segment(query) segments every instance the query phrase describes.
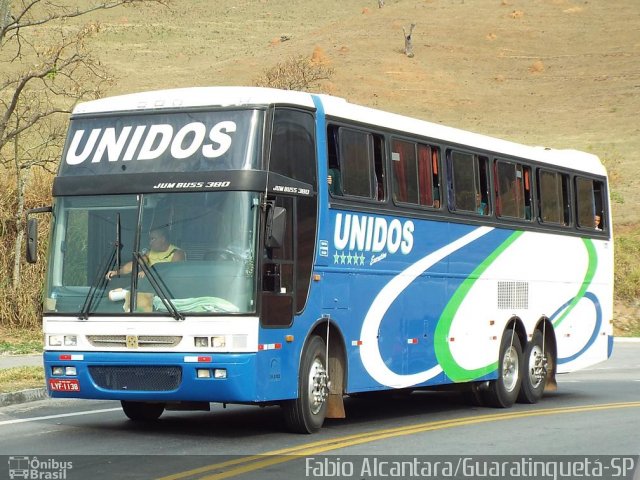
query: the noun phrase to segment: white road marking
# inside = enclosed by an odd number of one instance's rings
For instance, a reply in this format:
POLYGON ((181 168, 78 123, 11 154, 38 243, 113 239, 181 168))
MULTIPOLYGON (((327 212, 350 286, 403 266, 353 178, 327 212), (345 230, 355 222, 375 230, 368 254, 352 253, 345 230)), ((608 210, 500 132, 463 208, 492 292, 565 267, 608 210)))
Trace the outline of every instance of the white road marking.
POLYGON ((29 418, 17 419, 10 420, 0 421, 0 426, 23 423, 34 422, 44 420, 77 416, 88 415, 117 411, 121 411, 121 408, 111 408, 107 409, 103 409, 87 411, 71 413, 52 415, 29 418))

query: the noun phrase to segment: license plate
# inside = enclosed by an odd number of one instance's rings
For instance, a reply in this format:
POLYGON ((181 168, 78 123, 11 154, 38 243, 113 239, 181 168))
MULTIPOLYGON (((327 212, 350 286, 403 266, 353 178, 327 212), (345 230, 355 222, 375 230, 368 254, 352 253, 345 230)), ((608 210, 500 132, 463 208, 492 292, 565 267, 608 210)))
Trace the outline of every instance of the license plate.
POLYGON ((49 388, 51 391, 74 392, 80 392, 80 387, 78 379, 49 379, 49 388))

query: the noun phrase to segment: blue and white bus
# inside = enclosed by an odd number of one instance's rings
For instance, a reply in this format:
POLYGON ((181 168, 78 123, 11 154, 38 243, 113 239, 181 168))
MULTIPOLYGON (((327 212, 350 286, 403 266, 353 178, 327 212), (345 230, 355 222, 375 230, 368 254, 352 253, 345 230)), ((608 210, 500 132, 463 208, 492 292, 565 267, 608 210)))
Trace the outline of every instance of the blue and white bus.
MULTIPOLYGON (((476 403, 499 407, 538 402, 546 388, 555 387, 555 376, 606 360, 612 352, 613 245, 607 174, 597 156, 577 151, 530 147, 352 104, 340 98, 300 92, 244 87, 214 87, 156 91, 102 99, 78 105, 73 113, 58 175, 54 178, 51 235, 44 300, 45 370, 51 397, 119 400, 129 419, 155 421, 166 409, 209 409, 211 402, 282 406, 290 430, 308 433, 321 429, 324 419, 345 417, 344 395, 395 389, 414 390, 455 383, 476 403), (155 254, 149 242, 160 231, 167 241, 155 254)), ((36 220, 31 218, 29 252, 33 252, 36 220)))

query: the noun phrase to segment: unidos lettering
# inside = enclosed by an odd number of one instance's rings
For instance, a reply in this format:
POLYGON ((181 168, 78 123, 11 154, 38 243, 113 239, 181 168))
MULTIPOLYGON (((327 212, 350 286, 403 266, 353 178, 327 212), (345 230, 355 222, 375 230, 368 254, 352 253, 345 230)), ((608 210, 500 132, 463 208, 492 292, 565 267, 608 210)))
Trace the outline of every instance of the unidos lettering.
POLYGON ((200 155, 209 159, 221 157, 231 148, 233 140, 232 134, 236 132, 237 126, 235 122, 226 120, 209 127, 203 122, 191 122, 181 126, 176 126, 166 123, 147 125, 125 125, 116 132, 116 128, 110 127, 76 130, 72 137, 65 158, 65 164, 73 166, 89 161, 94 164, 105 161, 112 162, 138 160, 154 160, 167 155, 179 161, 200 155))

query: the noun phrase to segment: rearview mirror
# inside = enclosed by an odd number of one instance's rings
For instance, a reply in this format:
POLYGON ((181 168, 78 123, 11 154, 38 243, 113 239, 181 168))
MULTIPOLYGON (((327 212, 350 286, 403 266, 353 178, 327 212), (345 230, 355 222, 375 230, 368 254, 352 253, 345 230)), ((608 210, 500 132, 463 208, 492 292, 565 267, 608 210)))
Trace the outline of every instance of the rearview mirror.
POLYGON ((265 246, 268 248, 279 248, 283 246, 286 227, 286 209, 282 207, 273 206, 268 209, 265 234, 265 246))
POLYGON ((27 262, 32 264, 37 262, 37 250, 38 224, 37 219, 33 218, 29 218, 27 222, 27 233, 26 254, 26 258, 27 262))
POLYGON ((34 218, 30 218, 30 214, 47 213, 52 213, 52 206, 48 206, 46 207, 40 207, 27 210, 26 214, 27 216, 27 232, 26 255, 26 259, 28 263, 36 263, 37 259, 38 233, 38 221, 34 218))

